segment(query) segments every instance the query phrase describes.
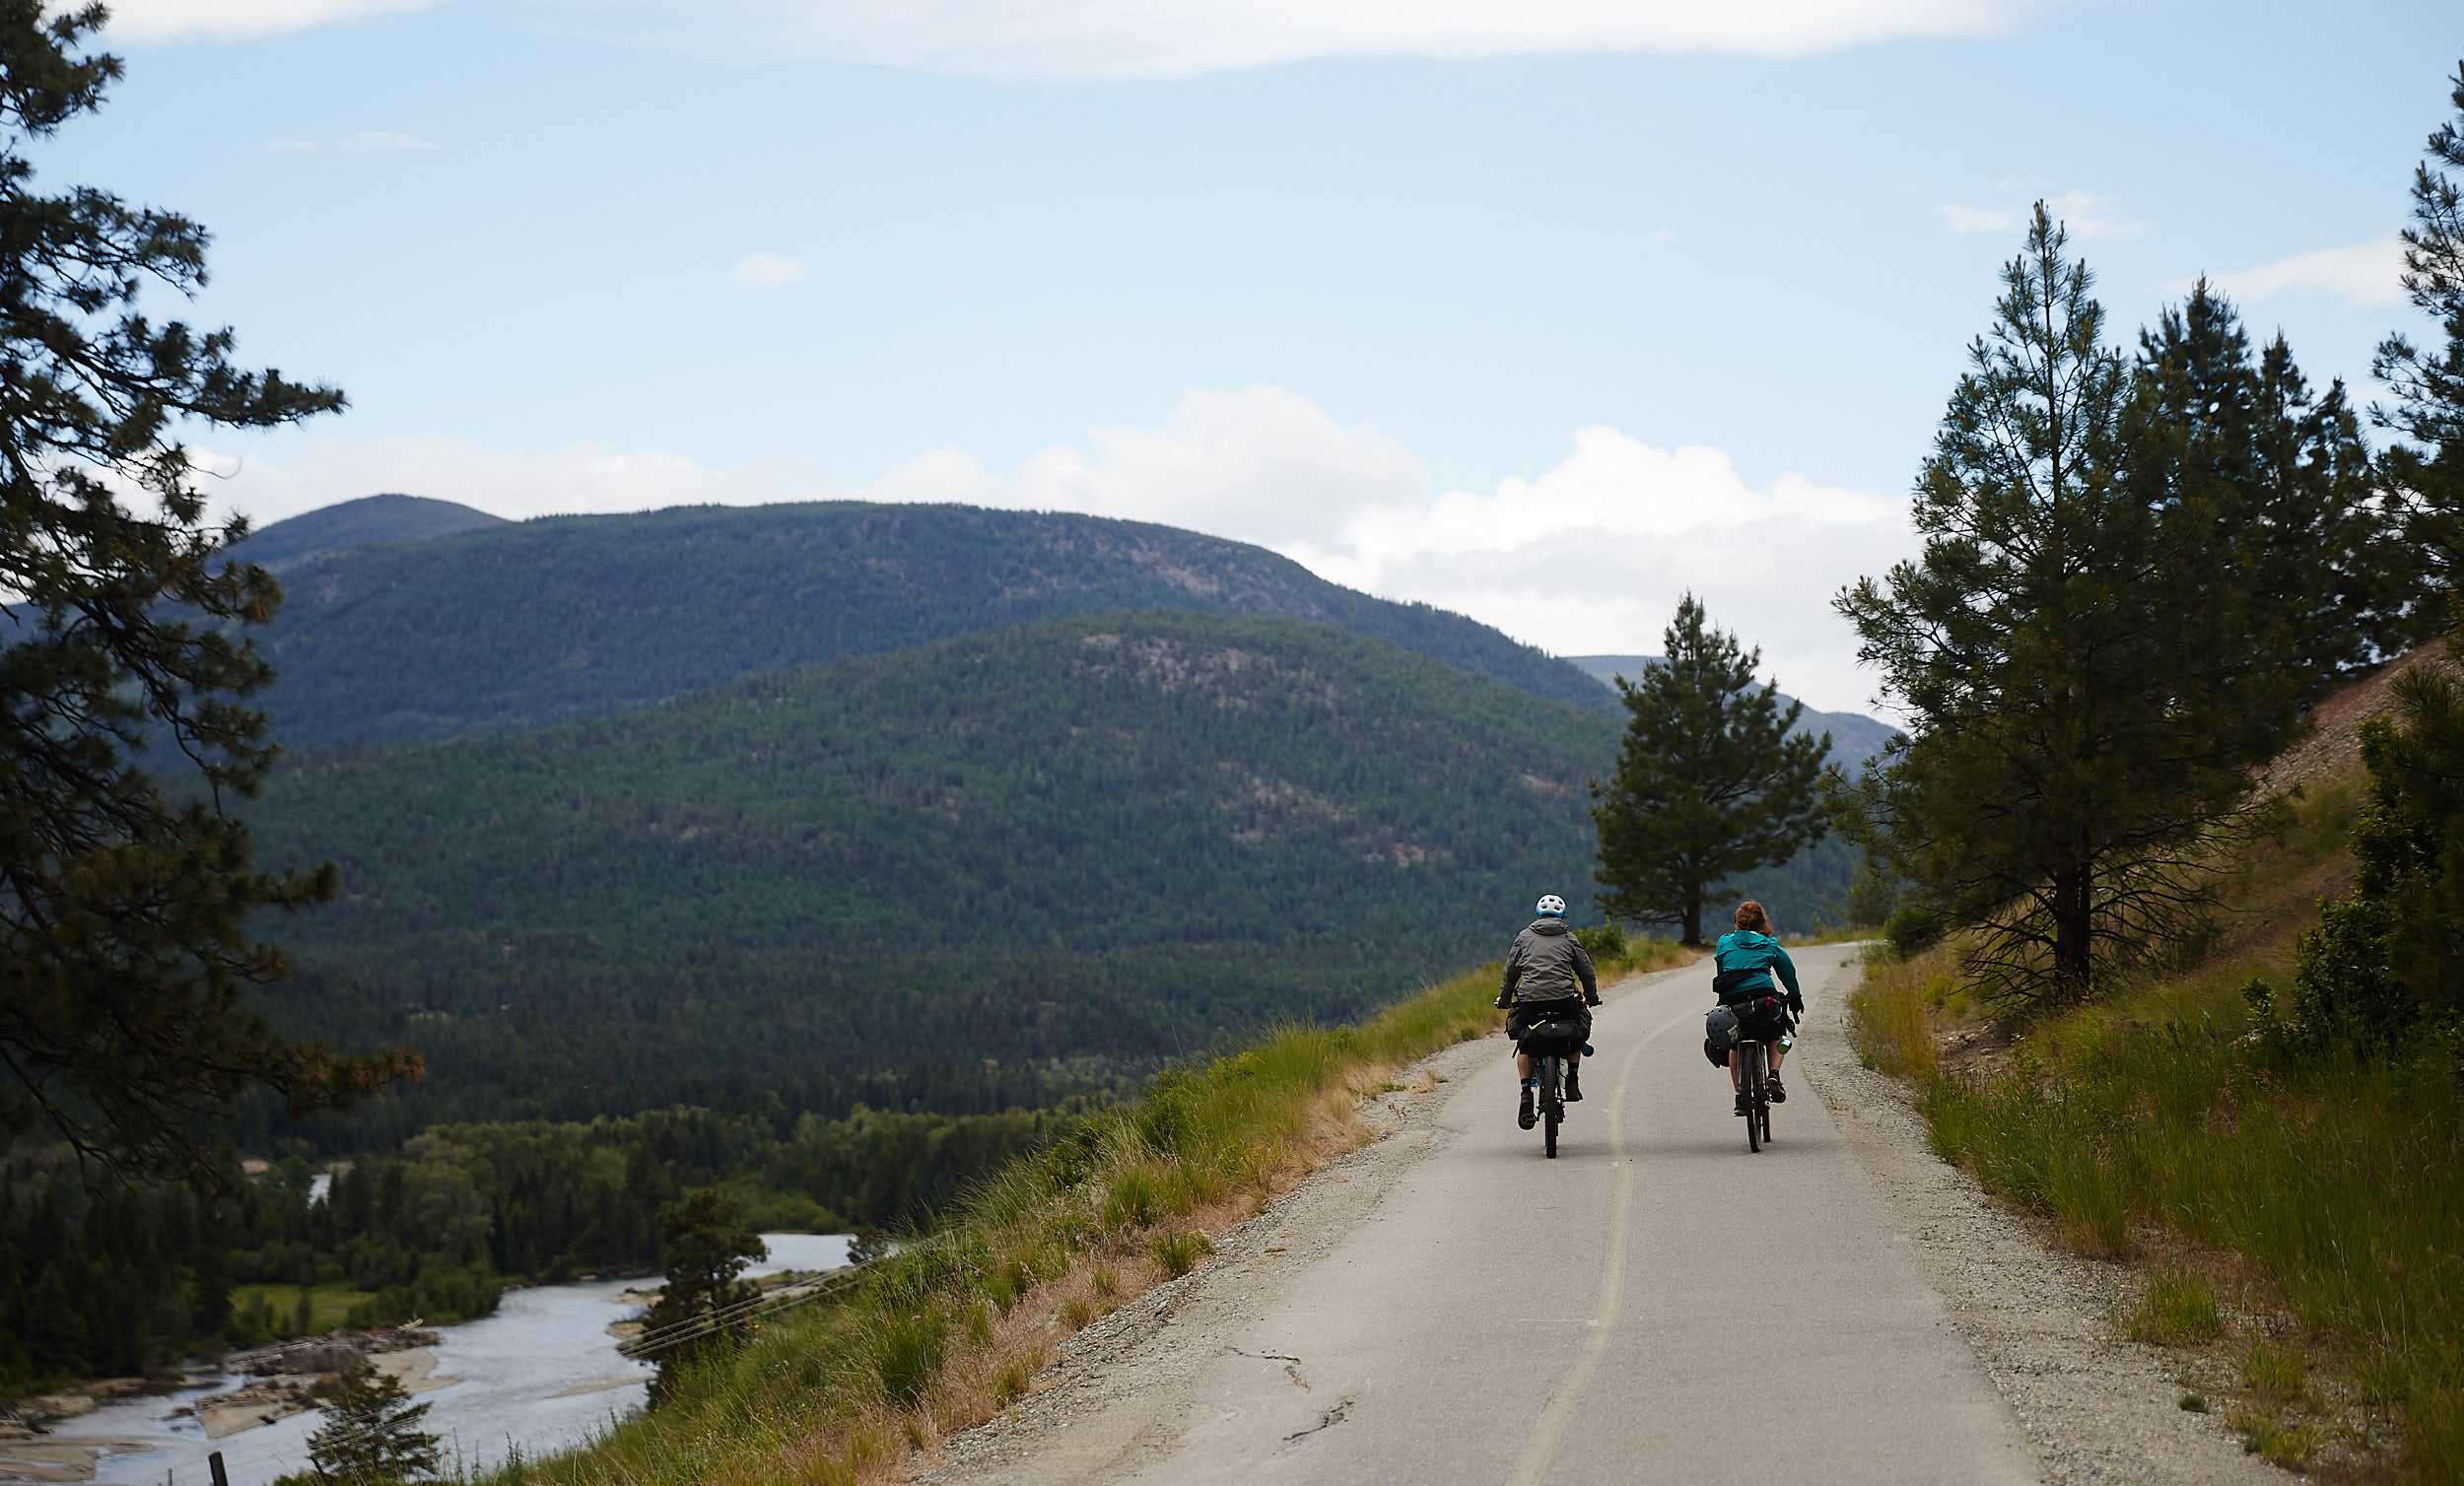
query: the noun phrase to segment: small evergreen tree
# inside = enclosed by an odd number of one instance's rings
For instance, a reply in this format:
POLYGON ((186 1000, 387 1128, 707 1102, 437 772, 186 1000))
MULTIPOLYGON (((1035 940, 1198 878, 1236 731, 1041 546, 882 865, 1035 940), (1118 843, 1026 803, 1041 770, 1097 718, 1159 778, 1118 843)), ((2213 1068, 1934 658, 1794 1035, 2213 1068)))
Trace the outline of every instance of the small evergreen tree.
POLYGON ((2422 1025, 2453 1025, 2464 1016, 2464 689, 2451 673, 2431 665, 2416 665, 2395 680, 2395 716, 2371 718, 2361 726, 2362 756, 2368 777, 2366 802, 2351 839, 2358 868, 2351 892, 2322 904, 2320 922, 2298 940, 2293 1004, 2278 1008, 2262 986, 2252 987, 2256 1008, 2278 1036, 2317 1052, 2334 1047, 2392 1051, 2422 1025))
POLYGON ((739 1278, 747 1264, 769 1252, 761 1238, 743 1223, 737 1203, 718 1188, 702 1188, 660 1208, 657 1220, 665 1284, 645 1320, 644 1339, 654 1349, 659 1371, 650 1388, 653 1402, 672 1396, 680 1369, 691 1360, 716 1348, 733 1345, 751 1332, 743 1308, 760 1296, 759 1286, 739 1278))
POLYGON ((1820 787, 1830 736, 1791 736, 1804 704, 1780 711, 1775 691, 1755 678, 1761 652, 1741 650, 1735 636, 1710 628, 1702 605, 1687 593, 1664 637, 1665 658, 1649 667, 1640 681, 1616 680, 1629 717, 1614 777, 1591 783, 1599 844, 1599 901, 1612 919, 1678 923, 1684 944, 1700 945, 1703 904, 1720 896, 1738 873, 1786 860, 1824 833, 1826 819, 1820 787))
MULTIPOLYGON (((2087 995, 2099 973, 2198 925, 2210 899, 2195 866, 2218 840, 2256 824, 2246 769, 2276 749, 2293 723, 2303 684, 2283 613, 2250 585, 2248 489, 2221 471, 2214 439, 2170 426, 2160 405, 2186 388, 2135 393, 2130 367, 2101 341, 2102 314, 2086 265, 2066 256, 2066 235, 2039 203, 2021 255, 2007 267, 1994 331, 1976 342, 1917 487, 1913 520, 1926 541, 1921 558, 1844 591, 1837 606, 1860 632, 1861 652, 1915 722, 1865 785, 1870 834, 1915 890, 1898 911, 1938 925, 1977 930, 1970 968, 2003 995, 2067 1000, 2087 995)), ((2221 319, 2203 307, 2197 331, 2215 350, 2178 367, 2161 333, 2151 351, 2167 374, 2232 363, 2221 319)))
POLYGON ((283 1477, 281 1486, 391 1486, 438 1471, 442 1459, 439 1437, 420 1428, 431 1405, 411 1402, 397 1380, 363 1367, 345 1375, 340 1388, 323 1404, 328 1420, 308 1441, 312 1471, 283 1477))
POLYGON ((2413 183, 2414 222, 2401 234, 2405 244, 2403 283, 2414 305, 2439 321, 2446 343, 2435 351, 2418 348, 2403 334, 2390 335, 2377 349, 2372 370, 2395 393, 2394 407, 2372 407, 2373 422, 2406 439, 2385 450, 2381 463, 2386 482, 2404 504, 2409 538, 2424 559, 2415 597, 2422 630, 2440 613, 2440 593, 2464 585, 2464 189, 2445 169, 2464 169, 2464 63, 2459 63, 2449 98, 2457 113, 2430 134, 2413 183))

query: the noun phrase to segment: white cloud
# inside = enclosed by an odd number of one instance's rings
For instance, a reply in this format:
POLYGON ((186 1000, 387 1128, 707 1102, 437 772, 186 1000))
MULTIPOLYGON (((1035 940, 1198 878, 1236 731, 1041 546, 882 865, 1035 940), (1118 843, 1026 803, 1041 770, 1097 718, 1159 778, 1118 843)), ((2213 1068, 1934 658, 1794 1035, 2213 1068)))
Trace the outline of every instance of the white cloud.
POLYGON ((506 516, 840 498, 1081 511, 1185 527, 1269 547, 1339 583, 1469 614, 1557 653, 1653 653, 1682 591, 1700 596, 1717 624, 1764 650, 1765 673, 1822 709, 1867 709, 1873 686, 1854 666, 1855 638, 1828 607, 1837 588, 1914 553, 1903 503, 1785 475, 1758 489, 1713 447, 1658 448, 1606 426, 1578 430, 1570 452, 1537 478, 1510 478, 1489 491, 1436 491, 1417 459, 1374 428, 1342 426, 1308 400, 1281 388, 1254 386, 1238 392, 1191 392, 1164 427, 1097 429, 1081 446, 1053 446, 998 477, 960 449, 929 452, 866 488, 792 489, 760 466, 712 471, 673 455, 580 445, 537 455, 474 449, 438 438, 316 446, 287 469, 256 461, 215 460, 217 505, 266 522, 361 495, 396 491, 455 501, 506 516))
MULTIPOLYGON (((673 43, 986 75, 1056 77, 1177 77, 1320 58, 1393 56, 1455 58, 1552 52, 1711 51, 1786 57, 1912 35, 1973 34, 1998 30, 2022 0, 730 0, 719 5, 672 0, 536 0, 595 23, 673 43)), ((118 0, 111 29, 114 36, 144 41, 263 35, 426 7, 437 0, 118 0)))
POLYGON ((429 8, 439 0, 112 0, 106 35, 112 41, 229 40, 290 33, 323 26, 429 8))
MULTIPOLYGON (((2391 234, 2348 246, 2305 251, 2263 266, 2210 276, 2210 283, 2238 301, 2253 302, 2288 293, 2340 297, 2351 306, 2361 307, 2398 304, 2405 298, 2401 280, 2404 246, 2397 234, 2391 234)), ((2171 287, 2186 290, 2193 281, 2186 279, 2171 287)))
POLYGON ((1325 553, 1313 566, 1333 577, 1393 596, 1422 599, 1471 614, 1560 653, 1653 653, 1681 592, 1694 592, 1718 624, 1763 649, 1766 672, 1822 707, 1862 709, 1872 685, 1854 667, 1854 637, 1828 606, 1837 589, 1913 552, 1903 503, 1783 475, 1761 490, 1746 484, 1722 450, 1696 446, 1664 451, 1608 427, 1579 430, 1572 453, 1535 480, 1509 479, 1489 493, 1450 491, 1422 508, 1383 507, 1352 522, 1343 551, 1325 553))
POLYGON ((1793 57, 1909 34, 1974 34, 1994 30, 2017 7, 2010 0, 740 0, 734 12, 794 50, 841 59, 998 75, 1177 77, 1318 58, 1387 56, 1457 58, 1550 52, 1713 51, 1793 57))
POLYGON ((2108 200, 2077 191, 2046 201, 2049 212, 2075 236, 2085 238, 2109 237, 2137 237, 2145 234, 2145 224, 2121 215, 2116 205, 2108 200))
POLYGON ((1942 217, 1951 231, 1958 234, 1999 233, 2015 231, 2023 220, 2018 212, 1995 209, 1978 209, 1955 205, 1942 205, 1933 209, 1942 217))
POLYGON ((756 251, 739 260, 730 271, 729 281, 735 288, 749 290, 766 290, 784 287, 804 280, 807 271, 800 260, 765 251, 756 251))
MULTIPOLYGON (((2102 237, 2134 237, 2144 235, 2145 224, 2122 215, 2114 203, 2086 192, 2074 191, 2043 200, 2048 212, 2075 236, 2085 239, 2102 237)), ((1952 204, 1939 205, 1932 210, 1956 234, 2015 233, 2022 230, 2032 217, 2032 204, 1983 208, 1952 204)), ((2011 182, 2002 182, 1996 189, 2007 189, 2011 182)))
POLYGON ((960 452, 943 450, 903 468, 868 494, 875 499, 952 500, 1036 509, 1062 509, 1173 524, 1275 548, 1339 542, 1348 522, 1380 504, 1425 501, 1429 482, 1411 453, 1371 428, 1344 429, 1308 400, 1278 387, 1253 386, 1237 393, 1192 392, 1183 398, 1170 425, 1158 431, 1119 426, 1091 432, 1092 454, 1061 445, 1032 456, 1007 482, 995 481, 960 452))
POLYGON ((1038 455, 1002 481, 957 450, 928 455, 858 495, 875 500, 936 501, 1089 511, 1189 527, 1272 547, 1336 582, 1470 614, 1557 653, 1654 653, 1681 592, 1694 591, 1717 623, 1764 649, 1766 671, 1824 709, 1866 709, 1873 686, 1854 666, 1855 639, 1828 606, 1839 587, 1914 553, 1903 503, 1784 475, 1762 490, 1747 485, 1722 451, 1700 446, 1662 450, 1608 427, 1579 430, 1571 454, 1537 479, 1508 479, 1491 492, 1433 492, 1417 460, 1373 428, 1345 430, 1305 399, 1280 389, 1257 386, 1240 393, 1191 393, 1167 429, 1099 431, 1090 454, 1062 446, 1038 455))

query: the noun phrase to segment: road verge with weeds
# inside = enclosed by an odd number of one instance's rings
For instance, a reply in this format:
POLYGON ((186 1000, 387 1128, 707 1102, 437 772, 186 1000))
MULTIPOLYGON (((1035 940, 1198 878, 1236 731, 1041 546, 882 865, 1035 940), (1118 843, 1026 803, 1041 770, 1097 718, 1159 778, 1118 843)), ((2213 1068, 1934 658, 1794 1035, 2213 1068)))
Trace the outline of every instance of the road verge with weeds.
MULTIPOLYGON (((1240 1051, 1163 1075, 1141 1102, 1091 1122, 1070 1139, 987 1181, 946 1226, 879 1261, 836 1302, 773 1319, 741 1347, 684 1367, 672 1399, 654 1411, 619 1422, 585 1448, 538 1461, 515 1460, 480 1478, 493 1486, 809 1483, 844 1485, 891 1478, 903 1458, 986 1419, 1029 1391, 1065 1337, 1152 1286, 1204 1265, 1213 1249, 1207 1233, 1251 1217, 1329 1158, 1361 1144, 1358 1106, 1407 1063, 1494 1029, 1495 966, 1453 979, 1355 1026, 1285 1026, 1240 1051)), ((1600 963, 1606 979, 1680 964, 1688 956, 1668 940, 1636 939, 1600 963)))
POLYGON ((2134 1265, 2138 1299, 2115 1317, 2127 1335, 2181 1350, 2184 1407, 2224 1412, 2253 1450, 2285 1465, 2347 1478, 2464 1482, 2464 1138, 2456 1047, 2426 1043, 2405 1057, 2293 1057, 2255 1031, 2246 988, 2254 979, 2288 983, 2300 912, 2284 899, 2315 884, 2300 858, 2322 856, 2341 836, 2337 800, 2313 801, 2274 863, 2264 863, 2238 938, 2193 967, 2088 1005, 2018 1021, 1987 1018, 1949 945, 1904 959, 1876 954, 1851 1003, 1863 1061, 1909 1083, 1936 1149, 2001 1196, 2044 1217, 2076 1251, 2134 1265))

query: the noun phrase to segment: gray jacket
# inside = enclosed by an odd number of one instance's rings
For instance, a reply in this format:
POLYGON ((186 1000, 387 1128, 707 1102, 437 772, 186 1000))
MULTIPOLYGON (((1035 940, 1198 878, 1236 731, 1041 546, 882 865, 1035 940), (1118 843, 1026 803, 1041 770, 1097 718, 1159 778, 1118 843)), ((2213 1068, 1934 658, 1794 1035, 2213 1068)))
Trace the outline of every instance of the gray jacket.
POLYGON ((1505 962, 1499 1002, 1540 1002, 1571 998, 1579 994, 1588 1000, 1597 996, 1595 970, 1587 954, 1560 917, 1543 915, 1517 935, 1505 962))

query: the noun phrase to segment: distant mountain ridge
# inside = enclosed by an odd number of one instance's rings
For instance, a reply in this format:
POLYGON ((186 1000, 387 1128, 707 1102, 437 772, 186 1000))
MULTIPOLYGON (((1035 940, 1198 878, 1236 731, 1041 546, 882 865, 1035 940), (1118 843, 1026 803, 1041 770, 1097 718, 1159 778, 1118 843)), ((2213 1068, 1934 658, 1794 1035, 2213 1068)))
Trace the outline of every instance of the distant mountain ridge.
POLYGON ((1580 669, 1460 614, 1379 599, 1329 582, 1267 550, 1174 528, 1074 514, 851 502, 666 510, 500 522, 486 516, 443 534, 330 545, 379 521, 439 514, 394 504, 411 498, 378 498, 266 527, 248 546, 283 558, 287 604, 260 642, 279 673, 265 700, 278 740, 293 748, 514 732, 637 709, 760 675, 1069 615, 1169 609, 1307 619, 1386 642, 1541 697, 1607 712, 1615 700, 1580 669))
MULTIPOLYGON (((1879 755, 1898 733, 1898 729, 1866 714, 1818 711, 1809 707, 1800 718, 1797 730, 1814 736, 1828 731, 1833 739, 1831 759, 1852 769, 1879 755)), ((1612 688, 1616 675, 1637 676, 1644 667, 1659 663, 1661 657, 1634 655, 1588 655, 1561 657, 1612 688)), ((1797 700, 1783 693, 1778 695, 1783 709, 1797 700)))
POLYGON ((400 494, 379 494, 323 507, 262 527, 226 554, 232 562, 252 563, 278 573, 326 554, 373 544, 421 540, 483 527, 509 524, 503 518, 451 502, 400 494))

